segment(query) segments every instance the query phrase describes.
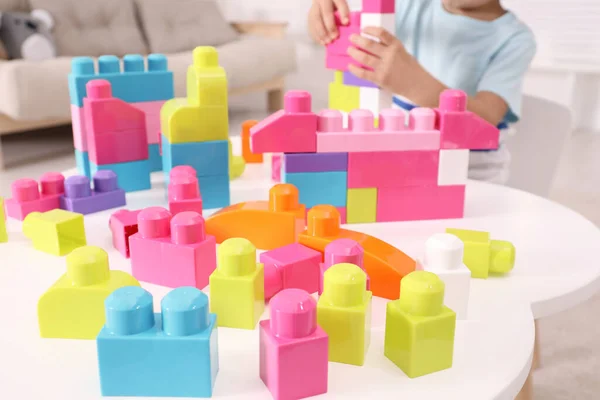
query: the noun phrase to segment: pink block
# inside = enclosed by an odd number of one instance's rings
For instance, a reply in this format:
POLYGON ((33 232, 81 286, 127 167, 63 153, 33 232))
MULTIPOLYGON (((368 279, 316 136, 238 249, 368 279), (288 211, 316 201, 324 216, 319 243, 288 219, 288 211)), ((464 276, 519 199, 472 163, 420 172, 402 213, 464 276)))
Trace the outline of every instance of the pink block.
POLYGON ((326 53, 326 59, 325 64, 327 69, 332 70, 341 71, 345 72, 348 71, 348 65, 353 63, 353 59, 349 55, 333 54, 326 53))
POLYGON ((76 105, 71 105, 72 128, 73 130, 73 141, 75 149, 83 152, 87 151, 87 133, 84 115, 84 108, 76 105))
POLYGON ((180 165, 182 166, 177 166, 173 167, 169 173, 169 179, 173 179, 180 176, 189 177, 197 177, 197 173, 195 169, 192 167, 188 165, 180 165))
MULTIPOLYGON (((363 262, 364 260, 364 250, 356 241, 349 239, 337 239, 328 244, 325 248, 323 263, 320 264, 319 295, 321 295, 323 290, 323 281, 325 271, 334 265, 341 263, 350 263, 358 266, 366 272, 363 262)), ((370 280, 367 274, 367 290, 370 290, 370 280)))
POLYGON ((138 232, 129 238, 132 272, 133 276, 138 280, 168 287, 192 286, 201 289, 208 285, 209 276, 216 269, 216 242, 214 236, 206 235, 204 218, 197 212, 183 212, 172 217, 171 213, 162 207, 151 207, 143 210, 138 214, 138 232))
POLYGON ((170 181, 168 187, 168 200, 170 212, 174 215, 186 211, 193 211, 202 214, 203 209, 198 180, 195 176, 190 175, 192 171, 184 171, 183 174, 176 173, 174 176, 170 175, 170 181))
POLYGON ((129 237, 138 232, 138 226, 137 217, 141 210, 132 211, 123 209, 112 214, 109 221, 109 226, 111 230, 113 245, 124 257, 129 258, 129 237))
POLYGON ((316 152, 316 138, 317 116, 311 110, 311 96, 308 92, 300 91, 290 91, 285 94, 284 109, 268 117, 253 127, 250 132, 251 136, 251 151, 256 154, 268 152, 286 153, 311 152, 316 152))
POLYGON ((146 129, 148 144, 155 144, 159 143, 161 132, 161 127, 160 112, 165 101, 153 101, 149 102, 132 103, 130 104, 145 113, 146 129))
POLYGON ((272 164, 271 177, 273 181, 277 182, 281 182, 281 173, 282 155, 278 154, 273 154, 272 157, 272 164))
POLYGON ((380 14, 387 13, 395 13, 395 0, 362 0, 362 12, 367 13, 376 13, 380 14))
POLYGON ((259 322, 260 340, 259 347, 260 377, 271 393, 275 400, 294 400, 319 395, 327 392, 328 384, 328 348, 329 340, 327 335, 317 324, 316 301, 306 292, 299 289, 286 289, 276 295, 270 302, 270 309, 271 319, 259 322))
POLYGON ((377 222, 383 222, 462 218, 464 215, 465 193, 465 186, 431 186, 425 187, 419 186, 396 188, 390 188, 378 189, 377 210, 377 222))
POLYGON ((321 253, 297 243, 295 243, 280 248, 265 252, 260 255, 260 262, 264 264, 265 282, 265 300, 269 299, 279 292, 284 289, 293 288, 301 289, 310 293, 317 292, 319 285, 319 266, 322 257, 321 253))
POLYGON ((342 224, 346 224, 347 222, 347 212, 346 207, 336 207, 340 215, 340 223, 342 224))
POLYGON ((336 40, 326 46, 326 51, 328 55, 343 55, 347 56, 348 49, 352 44, 349 37, 353 34, 360 34, 361 26, 361 12, 351 12, 349 18, 349 22, 346 26, 342 25, 338 11, 335 14, 335 23, 338 28, 339 36, 336 40))
POLYGON ((5 200, 5 208, 7 216, 22 221, 30 212, 46 212, 60 207, 60 197, 64 192, 65 184, 64 186, 65 179, 63 175, 59 173, 51 172, 43 175, 40 180, 40 184, 36 181, 32 179, 21 179, 14 181, 11 185, 11 190, 12 198, 5 200))
POLYGON ((348 158, 348 188, 378 188, 412 186, 437 186, 439 163, 439 150, 433 151, 402 151, 349 153, 348 158))
POLYGON ((440 150, 440 132, 434 129, 435 121, 435 111, 428 109, 416 109, 411 110, 411 126, 405 126, 405 115, 403 110, 397 109, 385 109, 380 112, 378 129, 374 125, 374 116, 369 110, 354 110, 349 114, 348 129, 343 129, 343 117, 340 111, 334 110, 324 110, 318 115, 317 152, 379 152, 425 150, 440 150))
POLYGON ((86 86, 87 96, 84 100, 84 111, 87 134, 87 143, 90 161, 98 165, 121 163, 148 159, 148 141, 146 131, 146 121, 144 113, 133 106, 119 99, 112 97, 112 91, 110 83, 104 80, 92 80, 86 86))

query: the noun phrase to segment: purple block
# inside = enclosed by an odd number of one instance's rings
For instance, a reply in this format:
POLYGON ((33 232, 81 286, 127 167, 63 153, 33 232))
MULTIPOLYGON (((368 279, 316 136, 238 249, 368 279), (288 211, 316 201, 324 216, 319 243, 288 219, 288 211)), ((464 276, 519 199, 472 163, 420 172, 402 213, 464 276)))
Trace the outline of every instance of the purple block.
POLYGON ((94 176, 94 191, 90 186, 90 180, 84 176, 72 176, 66 179, 65 184, 65 193, 60 199, 60 208, 85 215, 126 205, 125 191, 118 188, 117 181, 117 176, 112 170, 100 170, 94 176))
POLYGON ((351 73, 347 71, 343 73, 343 83, 344 85, 353 86, 364 87, 377 88, 379 87, 375 84, 371 82, 357 77, 351 73))
POLYGON ((309 172, 347 171, 348 165, 348 153, 296 153, 292 154, 284 154, 283 167, 286 173, 309 172))

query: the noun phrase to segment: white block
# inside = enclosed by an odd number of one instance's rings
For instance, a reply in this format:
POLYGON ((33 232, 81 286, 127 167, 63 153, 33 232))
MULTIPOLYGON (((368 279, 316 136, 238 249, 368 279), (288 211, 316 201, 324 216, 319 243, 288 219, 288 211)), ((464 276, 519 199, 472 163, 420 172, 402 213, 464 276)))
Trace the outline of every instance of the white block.
POLYGON ((438 175, 438 186, 457 185, 466 185, 468 177, 469 156, 470 152, 468 149, 441 149, 440 151, 438 175))
MULTIPOLYGON (((393 13, 380 14, 370 13, 361 13, 361 30, 367 27, 381 27, 393 34, 395 33, 395 14, 393 13)), ((368 34, 364 36, 370 37, 368 34)))
POLYGON ((442 233, 431 236, 426 243, 425 255, 421 261, 420 259, 418 268, 437 274, 445 285, 444 304, 451 309, 457 314, 457 319, 466 319, 467 317, 471 275, 471 271, 464 265, 463 260, 464 244, 459 238, 451 234, 442 233))
POLYGON ((359 90, 359 108, 371 111, 374 115, 375 118, 378 118, 380 110, 392 107, 393 99, 392 94, 378 88, 360 87, 359 90))

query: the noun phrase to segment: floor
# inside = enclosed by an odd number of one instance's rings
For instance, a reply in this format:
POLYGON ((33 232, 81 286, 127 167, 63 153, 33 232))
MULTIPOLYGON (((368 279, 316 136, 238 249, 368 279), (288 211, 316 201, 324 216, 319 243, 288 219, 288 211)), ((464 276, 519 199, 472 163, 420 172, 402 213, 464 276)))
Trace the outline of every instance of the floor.
MULTIPOLYGON (((534 374, 535 399, 544 400, 581 399, 596 399, 600 390, 600 382, 597 378, 600 367, 600 323, 596 317, 600 308, 600 294, 588 302, 566 312, 540 321, 541 353, 542 368, 534 374)), ((600 134, 577 132, 570 139, 564 151, 550 198, 577 211, 600 226, 600 134)), ((10 182, 21 177, 38 178, 43 172, 64 170, 75 166, 69 129, 54 129, 39 135, 16 135, 2 140, 8 163, 15 166, 0 174, 0 196, 8 196, 10 182)), ((289 88, 307 90, 313 94, 313 109, 326 108, 327 98, 327 83, 331 81, 331 74, 318 67, 315 57, 322 57, 309 46, 299 45, 299 69, 288 81, 289 88)), ((231 134, 238 134, 241 122, 247 119, 262 119, 265 115, 265 96, 254 95, 231 99, 231 134)))

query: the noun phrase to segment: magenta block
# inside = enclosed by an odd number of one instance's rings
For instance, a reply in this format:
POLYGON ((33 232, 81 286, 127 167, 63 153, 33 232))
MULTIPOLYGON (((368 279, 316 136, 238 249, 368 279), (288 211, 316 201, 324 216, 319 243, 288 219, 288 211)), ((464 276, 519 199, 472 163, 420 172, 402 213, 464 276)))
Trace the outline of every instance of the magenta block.
POLYGON ((350 36, 353 34, 360 34, 361 26, 361 12, 351 12, 349 18, 349 22, 346 26, 342 25, 338 11, 335 14, 335 22, 339 32, 339 38, 326 46, 326 51, 328 55, 342 55, 347 56, 348 48, 353 45, 350 41, 350 36))
POLYGON ((331 70, 340 71, 344 71, 344 72, 348 71, 348 65, 354 62, 352 58, 348 55, 335 54, 331 54, 327 53, 325 63, 327 69, 331 70))
POLYGON ((117 176, 112 170, 98 170, 93 178, 93 191, 91 187, 89 177, 77 175, 67 178, 65 182, 65 192, 60 198, 60 208, 85 215, 118 207, 124 206, 126 203, 125 191, 118 187, 117 176))
POLYGON ((179 171, 173 176, 173 169, 170 173, 170 181, 168 187, 168 195, 169 211, 174 215, 186 211, 194 211, 202 215, 203 208, 198 181, 196 177, 191 175, 191 171, 181 170, 181 175, 179 171))
POLYGON ((297 243, 295 243, 280 248, 265 252, 260 255, 260 262, 264 264, 265 278, 265 300, 268 300, 281 290, 291 288, 295 288, 304 290, 310 293, 317 292, 319 285, 319 266, 322 258, 321 253, 297 243))
POLYGON ((146 125, 146 132, 147 136, 148 144, 158 144, 160 139, 161 133, 161 127, 160 112, 165 101, 151 101, 147 102, 131 103, 131 105, 143 112, 144 112, 146 125))
POLYGON ((273 154, 272 156, 271 173, 271 177, 274 182, 281 182, 281 170, 282 160, 283 156, 279 154, 273 154))
POLYGON ((317 172, 340 171, 347 171, 348 167, 348 153, 297 153, 293 154, 284 154, 284 168, 286 173, 305 172, 317 172))
POLYGON ((438 181, 439 157, 439 150, 433 151, 402 151, 349 153, 348 163, 348 188, 378 188, 412 186, 436 186, 438 181))
POLYGON ((328 384, 328 348, 329 340, 327 335, 317 324, 317 315, 316 302, 309 293, 298 289, 286 289, 274 296, 270 303, 271 320, 259 321, 259 349, 260 377, 275 400, 294 400, 319 395, 327 392, 328 384))
POLYGON ((123 209, 112 214, 109 221, 109 226, 111 230, 113 245, 124 257, 129 258, 129 237, 134 234, 137 233, 138 229, 137 217, 141 210, 132 211, 123 209))
POLYGON ((342 224, 346 224, 347 222, 347 212, 346 207, 336 207, 340 215, 340 223, 342 224))
POLYGON ((132 274, 138 280, 168 287, 192 286, 201 289, 208 285, 209 276, 216 269, 216 242, 214 236, 205 234, 205 222, 201 214, 194 212, 183 212, 174 216, 167 210, 161 207, 151 207, 143 210, 138 214, 138 232, 129 238, 132 274))
POLYGON ((188 165, 182 165, 180 166, 176 166, 171 169, 169 173, 169 179, 173 179, 180 176, 187 177, 197 177, 197 173, 195 169, 192 167, 188 165))
POLYGON ((87 144, 90 161, 97 165, 103 165, 145 160, 149 157, 146 129, 146 121, 144 113, 135 107, 119 99, 112 97, 112 91, 110 83, 104 80, 92 80, 86 86, 87 96, 84 100, 84 111, 87 135, 87 144))
MULTIPOLYGON (((364 250, 356 241, 349 239, 338 239, 328 244, 325 248, 323 263, 320 264, 319 291, 319 295, 321 295, 323 290, 323 280, 325 271, 335 264, 344 263, 350 263, 358 266, 366 272, 363 262, 364 262, 364 250)), ((370 290, 370 280, 367 274, 367 290, 370 290)))
POLYGON ((84 108, 71 104, 71 110, 72 124, 74 148, 82 152, 87 152, 87 133, 84 114, 84 108))
POLYGON ((11 192, 12 198, 5 200, 5 206, 6 216, 22 221, 30 212, 44 212, 60 208, 60 198, 64 192, 65 184, 65 179, 63 175, 59 173, 51 172, 43 175, 40 180, 40 184, 36 181, 32 179, 21 179, 14 181, 11 185, 11 192))
POLYGON ((462 218, 464 215, 465 193, 465 186, 458 185, 454 186, 430 186, 426 187, 418 186, 395 188, 388 188, 378 189, 377 204, 377 222, 407 221, 418 220, 447 219, 462 218))
POLYGON ((316 139, 317 117, 312 111, 311 96, 308 92, 300 91, 290 91, 285 94, 284 109, 268 117, 253 127, 250 132, 251 136, 251 152, 258 154, 267 152, 290 153, 316 152, 316 139))
POLYGON ((375 13, 379 14, 390 13, 395 13, 395 0, 362 0, 362 13, 375 13))
POLYGON ((369 81, 359 78, 353 74, 347 71, 343 73, 343 85, 362 87, 378 88, 379 87, 375 84, 369 81))

